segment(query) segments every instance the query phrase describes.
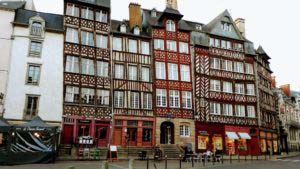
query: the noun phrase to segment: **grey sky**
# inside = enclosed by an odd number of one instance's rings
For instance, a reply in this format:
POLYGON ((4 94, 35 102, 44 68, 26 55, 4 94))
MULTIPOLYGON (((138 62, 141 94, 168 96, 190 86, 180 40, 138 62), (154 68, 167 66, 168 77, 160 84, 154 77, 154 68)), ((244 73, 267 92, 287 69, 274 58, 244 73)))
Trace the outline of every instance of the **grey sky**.
MULTIPOLYGON (((273 75, 277 77, 278 85, 290 83, 293 89, 300 90, 300 60, 297 55, 299 55, 297 51, 300 47, 298 40, 300 37, 300 24, 299 20, 300 12, 299 8, 300 4, 300 0, 178 0, 180 13, 184 14, 184 19, 203 23, 207 23, 226 9, 228 9, 234 19, 239 17, 246 18, 246 37, 255 43, 255 46, 262 45, 271 58, 271 67, 274 72, 273 75)), ((128 6, 130 2, 137 2, 143 6, 141 7, 151 9, 155 7, 159 10, 163 10, 165 6, 165 0, 112 0, 112 18, 120 20, 128 18, 128 6)), ((61 14, 63 9, 62 6, 63 0, 35 0, 37 10, 48 11, 61 14)))

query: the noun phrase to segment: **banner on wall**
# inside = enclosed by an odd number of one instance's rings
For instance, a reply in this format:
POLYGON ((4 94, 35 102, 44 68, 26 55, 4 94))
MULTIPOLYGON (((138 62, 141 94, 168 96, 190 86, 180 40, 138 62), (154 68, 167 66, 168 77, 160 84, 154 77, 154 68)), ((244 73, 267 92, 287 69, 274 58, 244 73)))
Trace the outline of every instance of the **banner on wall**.
POLYGON ((198 136, 198 149, 201 150, 206 150, 207 148, 207 146, 209 141, 209 137, 207 136, 198 136))

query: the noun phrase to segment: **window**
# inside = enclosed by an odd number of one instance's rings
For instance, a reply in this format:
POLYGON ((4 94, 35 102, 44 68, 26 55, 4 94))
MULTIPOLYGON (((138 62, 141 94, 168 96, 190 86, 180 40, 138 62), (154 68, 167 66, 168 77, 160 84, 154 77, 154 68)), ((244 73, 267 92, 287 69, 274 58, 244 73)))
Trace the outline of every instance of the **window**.
POLYGON ((233 106, 230 104, 223 104, 223 115, 226 116, 233 116, 233 106))
POLYGON ((167 50, 169 51, 176 52, 177 50, 177 46, 176 41, 168 40, 167 41, 167 50))
POLYGON ((238 94, 245 94, 245 89, 244 84, 240 84, 236 83, 235 86, 235 93, 238 94))
POLYGON ((231 82, 223 82, 223 92, 228 93, 232 93, 233 91, 233 86, 231 82))
POLYGON ((210 68, 211 67, 213 69, 220 69, 220 59, 218 58, 211 58, 210 68))
POLYGON ((143 96, 143 108, 146 109, 152 109, 152 94, 150 93, 144 93, 143 96))
POLYGON ((40 57, 42 49, 42 43, 40 42, 35 41, 31 41, 30 43, 29 56, 38 57, 40 57))
POLYGON ((134 109, 138 109, 139 107, 139 93, 137 92, 131 92, 130 95, 130 107, 134 109))
POLYGON ((170 107, 173 108, 179 108, 180 106, 180 92, 176 90, 170 90, 170 97, 169 95, 170 99, 170 107))
POLYGON ((70 56, 68 55, 66 59, 66 65, 65 70, 66 72, 75 73, 79 73, 79 58, 74 56, 70 56))
POLYGON ((180 53, 184 53, 188 54, 189 52, 189 44, 184 42, 179 42, 179 49, 180 53))
POLYGON ((156 89, 156 103, 158 107, 166 107, 167 105, 167 94, 166 89, 156 89))
POLYGON ((114 94, 114 106, 117 108, 123 108, 124 104, 124 92, 120 91, 115 91, 114 94))
POLYGON ((231 24, 229 23, 223 22, 222 25, 222 30, 226 31, 231 32, 231 24))
POLYGON ((120 64, 115 64, 115 78, 118 79, 124 79, 124 65, 120 64))
POLYGON ((97 34, 96 37, 96 47, 101 48, 107 49, 108 47, 108 37, 106 36, 97 34))
POLYGON ((142 141, 145 142, 150 142, 152 138, 152 136, 153 130, 149 128, 143 128, 142 137, 142 141))
POLYGON ((221 40, 221 48, 226 49, 226 41, 225 40, 221 40))
POLYGON ((109 100, 110 94, 109 90, 97 90, 97 104, 100 105, 105 105, 105 106, 109 105, 109 100))
POLYGON ((137 76, 138 78, 137 73, 138 75, 137 70, 137 66, 129 65, 128 68, 128 80, 137 80, 137 76))
POLYGON ((247 111, 248 117, 253 118, 257 117, 256 116, 255 106, 247 106, 247 111))
POLYGON ((150 68, 148 67, 142 67, 141 72, 142 70, 141 80, 145 82, 150 82, 150 68))
POLYGON ((107 62, 101 61, 97 61, 97 75, 103 77, 108 77, 109 75, 109 63, 107 62))
POLYGON ((95 94, 95 90, 93 89, 86 88, 82 88, 81 91, 81 95, 82 103, 89 104, 94 104, 95 94))
POLYGON ((164 40, 160 39, 154 39, 154 49, 159 50, 164 50, 164 40))
POLYGON ((95 74, 94 69, 94 61, 90 59, 86 59, 82 58, 81 61, 81 70, 82 72, 80 73, 88 75, 93 75, 95 74))
POLYGON ((222 69, 226 71, 232 71, 232 61, 226 60, 222 60, 222 69))
POLYGON ((79 92, 79 88, 78 87, 70 86, 66 86, 66 89, 65 102, 76 103, 80 102, 79 101, 80 96, 79 92))
POLYGON ((134 35, 140 35, 140 29, 137 25, 134 29, 134 35))
POLYGON ((113 50, 120 51, 122 51, 122 40, 123 39, 114 37, 113 40, 113 50))
POLYGON ((216 103, 212 102, 211 104, 210 102, 210 113, 214 115, 221 115, 221 105, 218 103, 216 103))
POLYGON ((108 18, 108 14, 107 11, 99 10, 101 11, 96 11, 96 21, 104 23, 107 23, 108 18))
POLYGON ((234 62, 234 71, 240 73, 244 73, 244 64, 241 62, 234 62))
POLYGON ((67 4, 66 15, 77 17, 79 17, 79 8, 77 7, 73 4, 67 4))
POLYGON ((181 78, 181 81, 190 82, 191 78, 189 77, 191 76, 190 73, 190 69, 189 65, 180 65, 180 69, 181 75, 180 74, 181 78))
POLYGON ((215 46, 214 42, 214 38, 210 38, 209 43, 210 46, 213 47, 215 46))
POLYGON ((149 42, 143 42, 142 40, 141 45, 141 53, 145 55, 149 55, 150 53, 150 51, 149 42))
POLYGON ((254 74, 253 65, 248 63, 245 64, 246 74, 254 74))
POLYGON ((39 96, 31 95, 26 95, 26 102, 25 113, 25 117, 23 118, 27 119, 31 119, 36 116, 37 116, 38 112, 39 98, 39 96))
POLYGON ((235 108, 235 115, 238 117, 245 117, 245 106, 241 105, 236 105, 235 108))
POLYGON ((28 65, 27 82, 25 83, 33 85, 38 85, 40 77, 41 67, 40 65, 28 65))
POLYGON ((173 63, 168 63, 168 79, 171 80, 178 80, 178 65, 173 63))
POLYGON ((250 95, 255 96, 255 85, 253 84, 247 84, 247 95, 250 95))
POLYGON ((66 41, 72 43, 79 43, 78 32, 78 30, 76 29, 67 27, 66 32, 66 41))
POLYGON ((163 62, 155 62, 156 77, 158 79, 166 79, 166 70, 165 63, 163 62))
POLYGON ((129 39, 129 52, 133 53, 137 53, 137 42, 138 41, 134 40, 129 39))
POLYGON ((127 32, 127 29, 125 24, 122 24, 120 28, 120 32, 125 33, 127 32))
POLYGON ((215 47, 219 48, 220 46, 220 40, 219 39, 215 39, 215 47))
POLYGON ((167 29, 166 27, 167 31, 174 32, 175 32, 175 25, 174 21, 171 20, 167 20, 167 29))
POLYGON ((187 91, 183 91, 182 94, 182 107, 184 108, 191 109, 192 107, 192 93, 187 91))
POLYGON ((236 43, 235 46, 235 50, 240 51, 242 52, 243 50, 243 45, 239 43, 236 43))
POLYGON ((94 46, 94 41, 93 34, 92 32, 82 31, 81 32, 81 44, 83 45, 94 46))
POLYGON ((227 49, 231 50, 232 48, 232 43, 229 41, 227 41, 227 47, 226 45, 227 49))
POLYGON ((189 137, 190 135, 190 133, 189 126, 185 125, 180 125, 180 136, 183 137, 189 137))
POLYGON ((41 36, 43 31, 43 28, 42 23, 34 21, 31 26, 31 29, 30 34, 36 36, 41 36))
POLYGON ((210 80, 210 90, 213 91, 221 91, 221 82, 218 80, 210 80))
POLYGON ((151 17, 157 17, 157 13, 156 10, 153 9, 151 12, 151 17))
POLYGON ((88 8, 82 8, 81 11, 81 18, 85 19, 94 20, 94 15, 93 17, 94 14, 92 10, 88 8))

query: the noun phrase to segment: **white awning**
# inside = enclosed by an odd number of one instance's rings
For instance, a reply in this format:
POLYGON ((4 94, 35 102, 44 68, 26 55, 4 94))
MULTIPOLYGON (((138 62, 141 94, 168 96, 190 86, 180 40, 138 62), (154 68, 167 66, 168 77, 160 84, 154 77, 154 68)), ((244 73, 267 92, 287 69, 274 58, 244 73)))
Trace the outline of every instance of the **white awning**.
POLYGON ((239 139, 238 135, 234 132, 226 132, 227 137, 230 139, 237 139, 235 140, 239 139))
POLYGON ((250 140, 251 138, 251 136, 247 133, 238 133, 241 138, 250 140))

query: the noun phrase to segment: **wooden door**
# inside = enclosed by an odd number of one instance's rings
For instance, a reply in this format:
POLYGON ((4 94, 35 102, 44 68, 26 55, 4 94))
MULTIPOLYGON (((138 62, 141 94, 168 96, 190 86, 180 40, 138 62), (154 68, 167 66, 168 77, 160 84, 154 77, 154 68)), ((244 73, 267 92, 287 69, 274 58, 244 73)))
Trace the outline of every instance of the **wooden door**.
POLYGON ((74 136, 73 138, 74 126, 72 125, 64 125, 63 128, 61 142, 63 144, 73 144, 73 140, 74 136))
POLYGON ((121 145, 122 145, 122 129, 121 128, 119 129, 115 129, 114 134, 114 144, 118 146, 121 145))

